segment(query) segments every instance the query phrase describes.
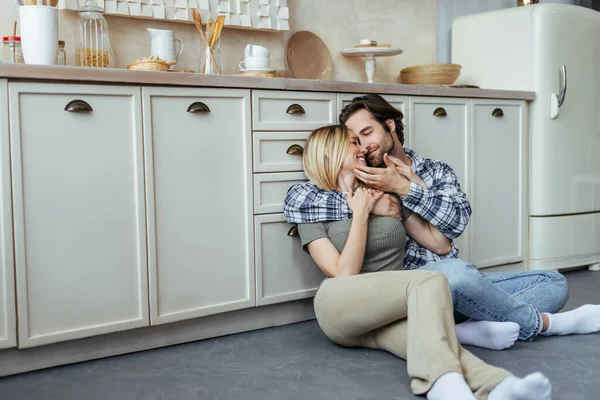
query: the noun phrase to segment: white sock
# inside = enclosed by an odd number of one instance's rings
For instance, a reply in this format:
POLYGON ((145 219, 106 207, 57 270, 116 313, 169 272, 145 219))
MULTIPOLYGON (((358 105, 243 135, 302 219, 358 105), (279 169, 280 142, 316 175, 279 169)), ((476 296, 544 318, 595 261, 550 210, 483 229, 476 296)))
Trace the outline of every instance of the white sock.
POLYGON ((548 329, 540 334, 545 336, 577 334, 587 334, 600 331, 600 305, 594 305, 588 304, 571 311, 554 314, 550 314, 546 313, 549 319, 549 324, 548 329))
POLYGON ((471 345, 488 349, 497 350, 505 349, 511 347, 518 339, 520 327, 518 323, 511 322, 475 321, 467 321, 456 326, 456 332, 458 340, 461 344, 467 345, 471 345))
POLYGON ((429 400, 477 400, 461 374, 456 372, 448 372, 437 379, 425 397, 429 400))
POLYGON ((548 379, 540 372, 535 372, 523 378, 509 377, 505 379, 490 392, 488 400, 551 400, 551 385, 548 379))

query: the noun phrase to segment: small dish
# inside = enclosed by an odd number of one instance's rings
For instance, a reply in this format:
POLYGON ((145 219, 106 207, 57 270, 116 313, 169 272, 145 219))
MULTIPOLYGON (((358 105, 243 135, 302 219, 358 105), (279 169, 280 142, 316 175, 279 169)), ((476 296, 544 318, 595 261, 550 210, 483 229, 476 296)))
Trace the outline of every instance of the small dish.
POLYGON ((276 71, 273 69, 267 68, 269 69, 240 69, 239 72, 244 73, 268 73, 276 71))

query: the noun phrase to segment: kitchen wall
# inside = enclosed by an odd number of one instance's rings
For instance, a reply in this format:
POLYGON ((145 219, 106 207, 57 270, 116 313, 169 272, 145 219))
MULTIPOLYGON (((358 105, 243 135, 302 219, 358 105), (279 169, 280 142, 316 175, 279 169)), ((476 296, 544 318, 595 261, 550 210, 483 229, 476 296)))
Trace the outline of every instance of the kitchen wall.
MULTIPOLYGON (((451 61, 451 30, 453 19, 459 16, 502 9, 510 7, 515 7, 517 4, 517 0, 440 0, 438 12, 438 62, 446 63, 451 61)), ((540 0, 539 3, 555 3, 572 4, 587 7, 592 7, 592 0, 540 0)))
MULTIPOLYGON (((280 33, 229 29, 223 29, 221 47, 224 55, 225 73, 236 73, 238 63, 242 57, 243 49, 248 42, 268 46, 272 52, 272 68, 284 69, 284 55, 285 45, 292 33, 301 30, 309 30, 318 35, 328 47, 334 63, 333 80, 352 81, 365 81, 364 64, 360 59, 342 57, 338 51, 357 44, 361 38, 369 38, 403 49, 404 53, 398 56, 378 58, 375 82, 397 82, 398 70, 410 65, 435 62, 437 57, 438 0, 287 0, 290 11, 290 32, 280 33)), ((193 24, 176 23, 107 16, 112 43, 116 57, 116 66, 123 68, 129 62, 148 55, 149 41, 146 31, 148 27, 173 30, 184 41, 185 50, 178 64, 179 68, 198 69, 201 40, 193 24)), ((60 11, 60 38, 67 42, 67 63, 73 64, 73 45, 78 16, 76 12, 60 11)), ((11 34, 13 21, 18 18, 17 5, 13 0, 0 0, 0 37, 11 34)))

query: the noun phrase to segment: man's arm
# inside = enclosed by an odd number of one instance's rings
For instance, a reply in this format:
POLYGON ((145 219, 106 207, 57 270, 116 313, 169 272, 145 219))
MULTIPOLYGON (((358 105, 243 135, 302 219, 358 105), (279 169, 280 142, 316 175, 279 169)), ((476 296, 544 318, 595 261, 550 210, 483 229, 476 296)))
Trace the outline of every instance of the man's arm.
POLYGON ((421 186, 413 182, 410 183, 410 188, 407 195, 403 199, 404 206, 412 210, 441 231, 446 236, 451 239, 459 237, 464 231, 469 221, 472 211, 466 195, 461 189, 457 178, 453 171, 448 165, 441 163, 439 170, 435 171, 433 182, 430 185, 429 189, 425 189, 421 186))

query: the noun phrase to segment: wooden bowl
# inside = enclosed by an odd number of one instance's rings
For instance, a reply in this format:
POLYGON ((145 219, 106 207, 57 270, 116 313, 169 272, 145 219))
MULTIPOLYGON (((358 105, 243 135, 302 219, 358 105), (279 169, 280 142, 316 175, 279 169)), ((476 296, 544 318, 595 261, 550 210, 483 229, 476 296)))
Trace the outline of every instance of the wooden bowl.
POLYGON ((174 62, 167 62, 160 60, 143 60, 137 61, 131 63, 127 65, 127 69, 133 70, 150 71, 159 71, 163 72, 168 70, 173 63, 174 62))
POLYGON ((399 79, 400 83, 405 84, 432 85, 450 85, 454 83, 460 74, 461 66, 456 64, 427 64, 425 65, 418 65, 405 68, 400 71, 399 79))

